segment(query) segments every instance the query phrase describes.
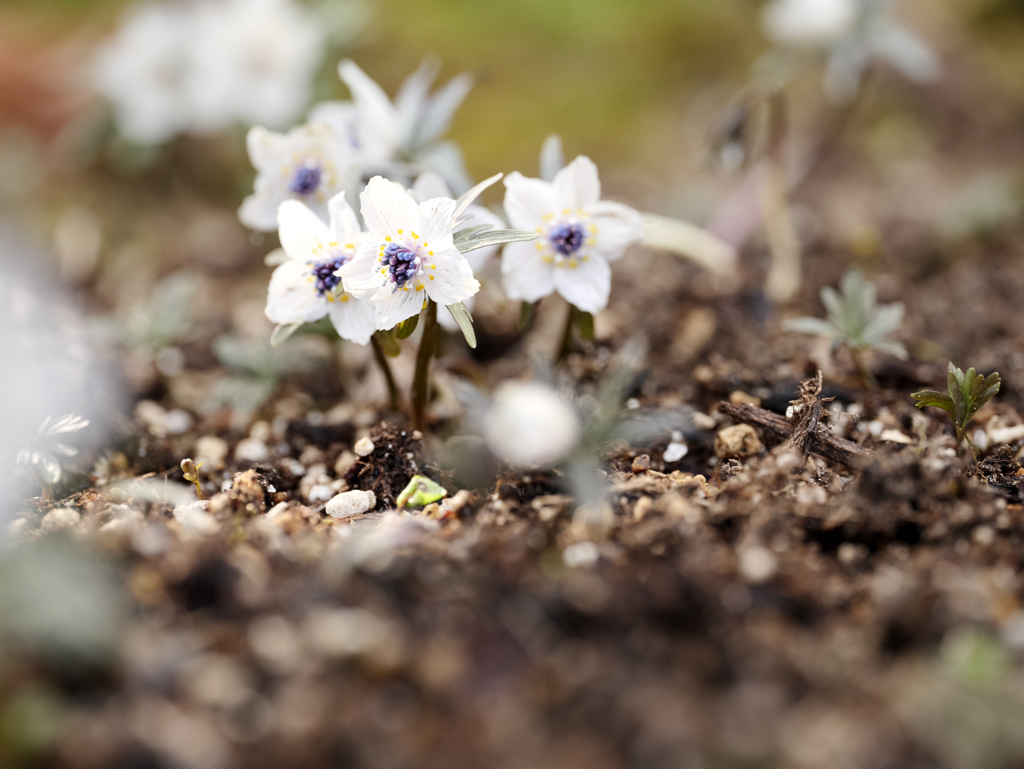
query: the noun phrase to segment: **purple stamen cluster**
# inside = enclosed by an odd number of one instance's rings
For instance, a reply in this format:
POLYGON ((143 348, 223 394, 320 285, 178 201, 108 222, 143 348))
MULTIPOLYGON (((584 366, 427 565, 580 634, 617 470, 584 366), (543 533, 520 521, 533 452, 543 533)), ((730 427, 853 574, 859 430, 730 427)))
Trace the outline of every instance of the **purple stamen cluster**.
POLYGON ((578 224, 561 225, 550 232, 549 237, 549 242, 554 249, 561 254, 567 256, 576 252, 583 245, 585 238, 585 234, 583 228, 578 224))
POLYGON ((382 265, 388 268, 389 275, 385 282, 389 279, 395 284, 394 290, 403 287, 408 280, 414 276, 419 266, 416 253, 405 246, 397 243, 389 243, 384 249, 382 257, 382 265))
POLYGON ((340 284, 341 278, 334 273, 349 260, 344 255, 327 261, 314 264, 312 268, 314 277, 316 280, 316 288, 318 296, 322 297, 331 292, 340 284))
POLYGON ((295 170, 293 177, 289 185, 289 189, 294 193, 298 195, 306 196, 311 194, 319 188, 321 180, 322 172, 319 166, 315 165, 303 165, 295 170))

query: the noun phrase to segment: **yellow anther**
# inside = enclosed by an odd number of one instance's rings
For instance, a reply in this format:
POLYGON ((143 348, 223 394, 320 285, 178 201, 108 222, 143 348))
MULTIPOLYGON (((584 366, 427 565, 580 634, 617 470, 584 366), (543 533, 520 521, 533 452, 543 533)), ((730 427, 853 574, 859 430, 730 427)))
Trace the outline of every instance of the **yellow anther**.
POLYGON ((414 239, 419 239, 419 235, 413 231, 411 233, 414 239))
POLYGON ((431 264, 430 267, 432 269, 436 269, 436 264, 431 264))
POLYGON ((428 244, 425 240, 423 244, 423 247, 427 247, 428 245, 428 244))
POLYGON ((432 256, 434 255, 433 251, 428 251, 428 255, 432 256))
POLYGON ((390 236, 386 236, 384 241, 391 242, 391 240, 390 236))
POLYGON ((340 300, 341 302, 345 302, 349 301, 350 297, 347 293, 340 295, 340 300))
POLYGON ((435 276, 431 275, 429 277, 430 280, 434 280, 435 278, 435 276))
POLYGON ((400 229, 396 231, 398 232, 397 233, 401 235, 402 234, 404 233, 404 230, 400 229))

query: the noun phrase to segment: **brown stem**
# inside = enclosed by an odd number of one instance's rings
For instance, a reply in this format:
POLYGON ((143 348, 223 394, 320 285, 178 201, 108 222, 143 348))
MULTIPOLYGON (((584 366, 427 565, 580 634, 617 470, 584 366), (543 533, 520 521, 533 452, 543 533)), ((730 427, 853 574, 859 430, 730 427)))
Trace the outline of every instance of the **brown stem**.
POLYGON ((392 371, 380 341, 375 333, 370 337, 375 359, 384 376, 388 389, 390 401, 390 407, 392 411, 401 411, 401 403, 399 391, 392 371))
POLYGON ((435 351, 438 325, 437 320, 437 306, 434 301, 428 300, 424 321, 423 332, 416 360, 416 365, 411 396, 412 400, 413 422, 414 429, 423 431, 425 423, 425 413, 429 389, 429 373, 430 363, 435 351))
POLYGON ((562 336, 559 348, 554 361, 556 365, 566 359, 571 348, 572 340, 572 335, 575 319, 575 309, 573 305, 569 304, 562 336))
POLYGON ((856 368, 861 379, 866 388, 870 390, 876 390, 879 383, 864 360, 865 349, 851 349, 851 353, 855 363, 856 368))

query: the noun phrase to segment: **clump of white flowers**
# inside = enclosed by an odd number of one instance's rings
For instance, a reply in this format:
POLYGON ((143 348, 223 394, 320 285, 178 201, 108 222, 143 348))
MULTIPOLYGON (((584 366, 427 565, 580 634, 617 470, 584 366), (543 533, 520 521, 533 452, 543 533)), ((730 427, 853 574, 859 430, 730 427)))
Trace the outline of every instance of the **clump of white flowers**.
POLYGON ((828 58, 825 80, 825 89, 828 96, 837 101, 849 100, 855 95, 868 68, 875 61, 887 63, 914 82, 925 83, 936 80, 940 68, 937 55, 891 14, 892 0, 772 0, 763 10, 762 22, 766 36, 774 43, 784 48, 825 52, 828 58))
POLYGON ((158 144, 185 132, 207 133, 221 131, 236 123, 283 128, 296 119, 311 100, 313 78, 323 59, 328 39, 321 23, 301 4, 291 0, 197 0, 191 3, 156 2, 129 6, 113 36, 99 49, 92 71, 92 84, 112 105, 120 134, 139 144, 158 144))

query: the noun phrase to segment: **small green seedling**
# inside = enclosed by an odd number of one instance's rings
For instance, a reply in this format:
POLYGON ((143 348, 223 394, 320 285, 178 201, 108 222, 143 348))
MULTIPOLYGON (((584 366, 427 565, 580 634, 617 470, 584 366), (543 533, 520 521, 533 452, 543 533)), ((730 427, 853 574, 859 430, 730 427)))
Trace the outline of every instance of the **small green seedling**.
POLYGON ((861 356, 864 350, 872 349, 903 359, 909 357, 905 345, 887 337, 902 326, 905 309, 903 303, 878 304, 876 300, 876 287, 855 267, 846 271, 839 284, 840 292, 828 286, 821 289, 820 298, 828 313, 828 320, 804 316, 783 322, 783 330, 823 336, 831 338, 833 350, 844 345, 851 350, 862 378, 869 387, 874 385, 874 378, 864 365, 861 356))
POLYGON ((982 406, 998 393, 1001 385, 1000 375, 996 372, 986 377, 977 373, 973 367, 965 373, 950 361, 947 374, 948 395, 934 390, 926 390, 912 394, 918 408, 934 406, 947 412, 952 419, 956 433, 958 450, 960 450, 965 436, 973 454, 977 455, 977 448, 966 434, 966 427, 982 406))
POLYGON ((183 472, 183 476, 186 481, 194 484, 197 496, 200 501, 204 500, 204 496, 202 490, 198 470, 204 463, 195 464, 191 458, 186 458, 181 461, 180 465, 183 472))
POLYGON ((421 475, 415 475, 396 500, 398 510, 406 508, 420 508, 444 498, 447 494, 446 489, 434 481, 421 475))

